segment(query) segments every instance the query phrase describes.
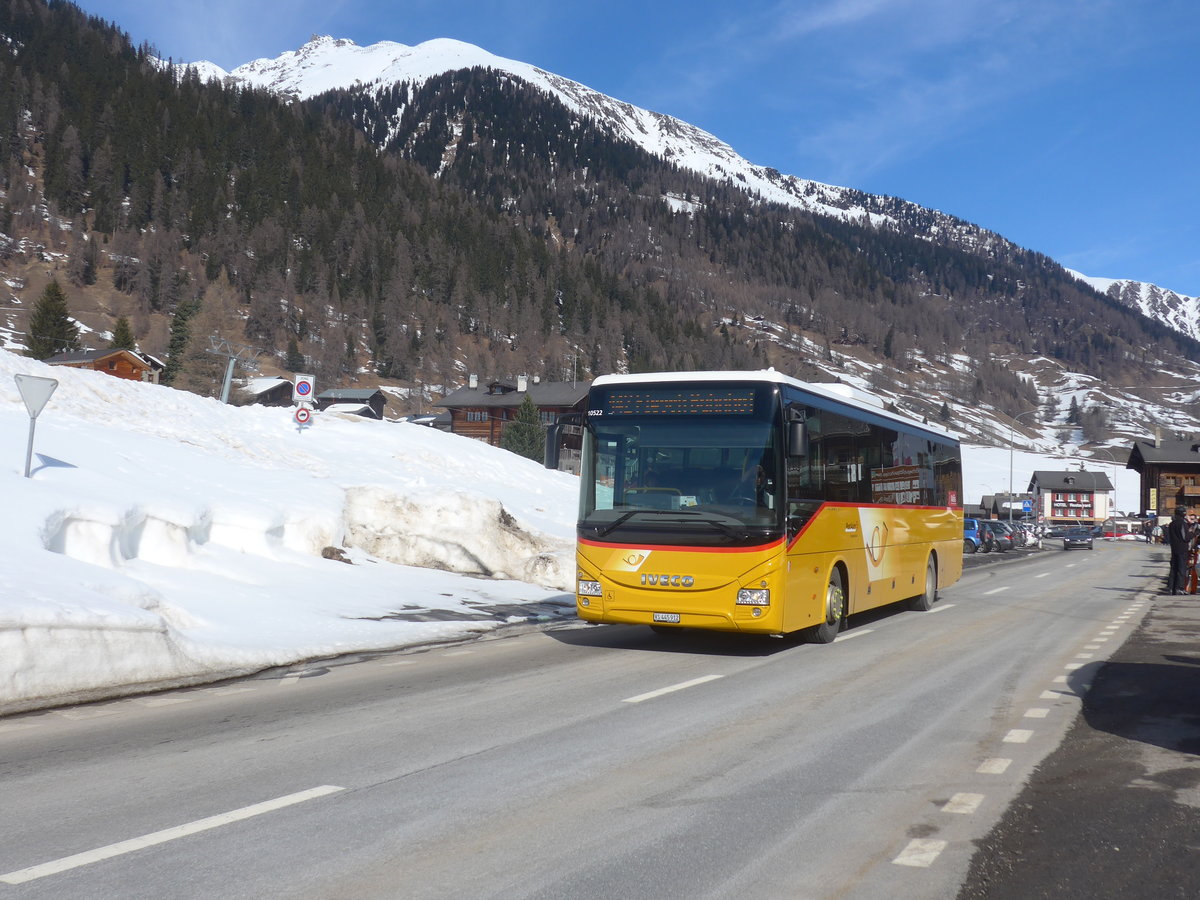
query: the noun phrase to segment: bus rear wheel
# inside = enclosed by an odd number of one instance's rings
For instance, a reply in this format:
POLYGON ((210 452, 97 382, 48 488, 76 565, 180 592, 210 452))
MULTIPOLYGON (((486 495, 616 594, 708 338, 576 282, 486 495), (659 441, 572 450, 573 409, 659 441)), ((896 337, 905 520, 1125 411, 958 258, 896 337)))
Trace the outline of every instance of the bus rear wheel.
POLYGON ((922 593, 909 599, 909 608, 916 611, 928 611, 932 609, 937 599, 938 580, 936 563, 931 555, 927 561, 924 589, 922 593))
POLYGON ((841 571, 836 569, 831 574, 827 588, 825 602, 825 621, 819 625, 808 628, 804 634, 805 639, 813 643, 831 643, 840 631, 846 615, 846 606, 845 591, 841 571))

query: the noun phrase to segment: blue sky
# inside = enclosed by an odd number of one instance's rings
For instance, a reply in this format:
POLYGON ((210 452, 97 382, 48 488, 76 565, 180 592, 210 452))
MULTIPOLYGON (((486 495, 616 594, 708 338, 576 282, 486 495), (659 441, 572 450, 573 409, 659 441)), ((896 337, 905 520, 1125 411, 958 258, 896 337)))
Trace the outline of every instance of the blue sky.
POLYGON ((1184 294, 1200 296, 1200 68, 1200 5, 1191 0, 668 0, 588 0, 255 0, 77 0, 80 6, 179 61, 209 60, 225 68, 298 48, 314 33, 349 38, 363 45, 385 40, 411 45, 442 36, 467 41, 501 56, 531 63, 633 104, 675 116, 715 134, 752 162, 810 179, 895 196, 975 222, 1088 275, 1149 281, 1184 294))

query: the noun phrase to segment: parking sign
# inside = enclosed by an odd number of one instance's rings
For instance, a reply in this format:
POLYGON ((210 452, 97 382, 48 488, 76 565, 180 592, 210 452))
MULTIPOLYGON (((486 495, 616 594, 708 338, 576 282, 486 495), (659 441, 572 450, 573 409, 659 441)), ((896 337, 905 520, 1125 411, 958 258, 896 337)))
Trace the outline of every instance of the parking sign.
POLYGON ((294 404, 298 404, 306 402, 313 402, 315 395, 315 376, 304 374, 296 374, 293 387, 293 400, 294 404))

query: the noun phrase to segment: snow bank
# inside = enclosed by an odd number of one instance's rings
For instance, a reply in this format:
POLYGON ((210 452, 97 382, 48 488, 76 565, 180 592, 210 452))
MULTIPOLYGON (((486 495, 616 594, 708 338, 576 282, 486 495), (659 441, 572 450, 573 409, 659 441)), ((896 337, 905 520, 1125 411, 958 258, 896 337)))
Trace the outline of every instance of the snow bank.
POLYGON ((485 445, 420 426, 320 415, 302 432, 287 409, 231 406, 171 389, 43 364, 0 350, 0 537, 7 557, 0 571, 0 712, 213 679, 328 655, 449 639, 496 626, 491 622, 465 620, 483 605, 536 605, 559 597, 571 582, 577 479, 485 445), (57 379, 60 384, 37 421, 33 477, 23 478, 29 420, 12 375, 19 373, 57 379), (414 609, 461 613, 464 621, 413 621, 414 609))

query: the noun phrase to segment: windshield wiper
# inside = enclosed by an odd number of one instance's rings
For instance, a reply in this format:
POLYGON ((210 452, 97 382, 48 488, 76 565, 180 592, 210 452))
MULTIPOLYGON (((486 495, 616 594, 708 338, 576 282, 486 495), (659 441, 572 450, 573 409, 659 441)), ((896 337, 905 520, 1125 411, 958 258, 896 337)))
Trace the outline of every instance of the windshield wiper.
POLYGON ((620 525, 636 514, 643 512, 659 512, 655 510, 649 510, 635 509, 619 515, 612 523, 602 528, 597 526, 597 537, 601 537, 605 536, 620 525))
POLYGON ((695 510, 685 509, 671 510, 649 509, 635 509, 622 514, 606 526, 599 528, 596 533, 597 538, 605 536, 635 515, 644 513, 653 515, 657 517, 687 517, 704 519, 705 524, 709 524, 731 537, 741 539, 747 537, 751 532, 746 529, 736 529, 724 522, 718 520, 707 513, 695 510))

